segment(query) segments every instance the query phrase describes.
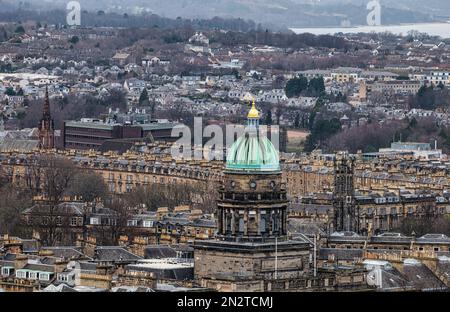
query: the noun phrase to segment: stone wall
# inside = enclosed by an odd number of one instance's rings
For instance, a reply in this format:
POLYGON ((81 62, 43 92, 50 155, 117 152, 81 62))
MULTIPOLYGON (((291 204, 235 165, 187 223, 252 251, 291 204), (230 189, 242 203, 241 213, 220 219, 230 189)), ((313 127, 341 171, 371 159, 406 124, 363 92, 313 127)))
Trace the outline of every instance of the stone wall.
MULTIPOLYGON (((195 249, 195 274, 196 278, 218 276, 264 278, 269 279, 275 277, 275 251, 269 252, 251 252, 247 253, 241 252, 237 253, 226 251, 195 249)), ((304 275, 309 269, 309 251, 287 250, 277 252, 277 278, 291 278, 304 275)))

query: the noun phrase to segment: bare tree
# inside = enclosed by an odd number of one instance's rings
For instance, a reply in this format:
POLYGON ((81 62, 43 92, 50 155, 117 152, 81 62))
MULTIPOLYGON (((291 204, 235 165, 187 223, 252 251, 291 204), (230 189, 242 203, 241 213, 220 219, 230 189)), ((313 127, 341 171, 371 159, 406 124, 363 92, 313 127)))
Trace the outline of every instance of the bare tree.
POLYGON ((98 199, 104 200, 108 198, 109 195, 107 186, 104 181, 104 180, 100 175, 93 172, 88 172, 79 170, 76 174, 73 179, 67 192, 71 196, 75 196, 79 198, 85 202, 93 202, 98 199))
POLYGON ((182 184, 171 184, 167 185, 161 184, 154 184, 147 186, 142 186, 137 188, 125 197, 127 201, 131 206, 138 206, 143 207, 149 210, 155 210, 160 207, 168 207, 171 209, 180 205, 191 205, 193 201, 194 195, 198 189, 196 191, 193 185, 186 183, 182 184))
POLYGON ((197 203, 198 207, 205 213, 213 213, 216 211, 217 207, 217 199, 218 195, 217 190, 218 188, 216 184, 212 183, 207 183, 200 186, 197 190, 196 195, 199 200, 197 203))
POLYGON ((172 210, 175 206, 188 205, 194 208, 200 209, 206 213, 210 213, 214 212, 216 208, 217 190, 215 183, 201 183, 195 184, 183 183, 181 184, 171 184, 167 185, 159 184, 154 184, 146 186, 141 186, 135 189, 124 197, 130 206, 142 208, 153 211, 160 207, 167 207, 172 210))
POLYGON ((71 182, 72 182, 76 171, 75 165, 69 160, 65 158, 51 155, 41 155, 35 159, 28 167, 27 182, 31 190, 34 195, 41 195, 45 200, 45 208, 42 209, 46 219, 44 226, 40 227, 41 238, 46 245, 51 246, 55 245, 58 240, 58 228, 65 226, 69 226, 68 218, 63 218, 65 225, 60 222, 61 216, 58 211, 58 206, 63 201, 71 182))
POLYGON ((110 236, 112 244, 117 244, 120 236, 124 234, 127 227, 127 223, 132 214, 136 212, 123 197, 119 196, 113 196, 109 202, 109 207, 112 211, 114 215, 113 221, 110 226, 110 236))
POLYGON ((29 234, 28 229, 21 226, 21 214, 25 209, 31 205, 31 194, 24 189, 17 186, 11 184, 7 184, 0 188, 0 234, 20 235, 18 236, 29 234))
POLYGON ((437 209, 435 205, 430 204, 426 204, 419 207, 419 211, 415 214, 407 217, 403 220, 399 228, 400 231, 406 235, 410 235, 414 233, 416 236, 420 236, 431 233, 448 234, 450 231, 450 223, 448 218, 444 216, 437 214, 437 209))

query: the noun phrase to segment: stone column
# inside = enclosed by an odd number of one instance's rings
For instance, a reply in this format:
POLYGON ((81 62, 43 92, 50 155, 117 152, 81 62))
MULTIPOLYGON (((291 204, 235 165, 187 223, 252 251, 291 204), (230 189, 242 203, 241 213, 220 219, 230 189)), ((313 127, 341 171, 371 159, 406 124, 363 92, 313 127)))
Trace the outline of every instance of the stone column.
POLYGON ((231 227, 232 235, 235 235, 236 233, 236 227, 235 212, 232 208, 231 210, 231 227))
POLYGON ((221 218, 219 224, 220 233, 225 236, 227 224, 226 211, 224 208, 221 208, 220 212, 221 214, 221 218))
POLYGON ((247 236, 248 234, 248 223, 249 215, 249 211, 250 210, 246 209, 244 211, 244 235, 247 236))
POLYGON ((261 230, 260 226, 261 222, 261 212, 259 208, 256 213, 256 220, 257 234, 260 235, 261 235, 261 230))
POLYGON ((273 217, 272 210, 268 210, 269 214, 267 218, 266 218, 268 230, 269 230, 269 235, 272 235, 273 233, 273 217))

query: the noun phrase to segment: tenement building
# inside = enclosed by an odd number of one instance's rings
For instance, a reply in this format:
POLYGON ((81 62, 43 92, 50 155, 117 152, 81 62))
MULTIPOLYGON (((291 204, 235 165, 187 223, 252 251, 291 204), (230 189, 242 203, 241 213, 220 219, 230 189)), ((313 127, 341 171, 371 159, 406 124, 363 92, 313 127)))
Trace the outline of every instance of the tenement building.
MULTIPOLYGON (((406 192, 401 192, 397 194, 390 192, 384 193, 372 193, 368 195, 355 194, 354 200, 354 208, 357 213, 356 223, 359 224, 359 229, 349 230, 366 235, 375 235, 384 232, 399 230, 404 220, 413 217, 420 218, 445 216, 450 210, 450 198, 439 196, 435 194, 413 194, 406 192)), ((332 196, 322 197, 316 196, 303 198, 301 202, 297 203, 292 203, 289 208, 289 218, 294 218, 301 219, 305 222, 310 222, 323 227, 328 234, 338 231, 348 231, 345 228, 337 230, 334 224, 335 211, 332 202, 332 196)))

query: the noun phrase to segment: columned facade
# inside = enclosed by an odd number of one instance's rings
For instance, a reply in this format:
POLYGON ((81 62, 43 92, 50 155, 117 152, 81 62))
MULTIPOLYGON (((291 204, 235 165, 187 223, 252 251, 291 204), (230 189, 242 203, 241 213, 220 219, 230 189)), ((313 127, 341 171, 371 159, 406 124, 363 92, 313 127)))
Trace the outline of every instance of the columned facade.
POLYGON ((222 240, 234 240, 263 241, 272 238, 277 237, 281 239, 285 238, 287 234, 287 198, 285 186, 281 182, 281 174, 277 173, 271 174, 260 173, 250 174, 239 172, 225 171, 224 183, 219 191, 218 208, 218 238, 222 240))

